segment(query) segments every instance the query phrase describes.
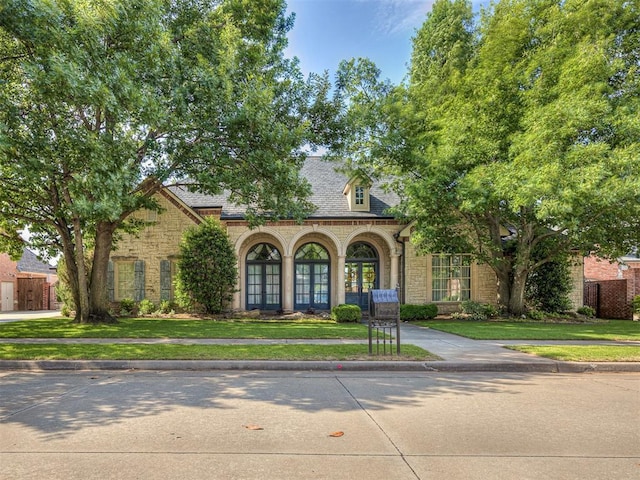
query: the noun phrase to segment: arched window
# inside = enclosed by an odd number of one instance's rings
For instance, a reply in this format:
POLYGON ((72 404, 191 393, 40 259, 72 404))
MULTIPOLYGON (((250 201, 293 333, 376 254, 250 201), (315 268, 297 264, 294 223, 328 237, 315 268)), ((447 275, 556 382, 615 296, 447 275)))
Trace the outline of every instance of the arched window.
POLYGON ((255 309, 268 310, 277 310, 281 309, 281 256, 277 248, 270 244, 266 243, 262 243, 256 245, 249 250, 246 259, 246 306, 247 310, 255 309))
POLYGON ((297 310, 318 309, 323 310, 328 310, 330 306, 329 298, 330 286, 330 259, 329 254, 325 247, 317 243, 307 243, 298 249, 295 255, 295 301, 294 308, 297 310))
POLYGON ((359 305, 365 312, 368 308, 368 297, 370 289, 375 289, 379 287, 378 273, 379 265, 378 253, 374 247, 367 243, 359 242, 350 245, 347 250, 347 255, 345 261, 345 303, 359 305))

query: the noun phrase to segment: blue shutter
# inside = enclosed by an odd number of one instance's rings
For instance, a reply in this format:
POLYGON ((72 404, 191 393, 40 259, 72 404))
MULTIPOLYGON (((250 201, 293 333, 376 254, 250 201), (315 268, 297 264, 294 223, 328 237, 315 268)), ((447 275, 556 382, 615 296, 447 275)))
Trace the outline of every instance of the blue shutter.
POLYGON ((115 301, 115 287, 114 270, 114 266, 113 261, 109 260, 108 263, 107 280, 108 300, 112 302, 115 301))
POLYGON ((171 264, 170 260, 160 260, 160 300, 171 300, 171 286, 172 282, 171 275, 171 264))
POLYGON ((140 260, 134 262, 134 299, 137 303, 145 298, 145 276, 144 261, 140 260))

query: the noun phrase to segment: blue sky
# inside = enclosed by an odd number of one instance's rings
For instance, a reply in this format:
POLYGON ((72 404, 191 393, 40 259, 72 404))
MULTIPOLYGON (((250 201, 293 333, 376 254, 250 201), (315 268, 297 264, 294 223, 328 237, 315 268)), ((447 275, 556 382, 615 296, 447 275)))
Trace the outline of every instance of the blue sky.
MULTIPOLYGON (((368 57, 382 70, 382 78, 388 78, 397 84, 404 78, 411 55, 412 39, 417 28, 421 27, 427 13, 431 8, 433 0, 287 0, 289 12, 296 12, 295 26, 289 34, 289 45, 286 56, 298 56, 304 74, 312 72, 321 73, 328 69, 332 79, 340 60, 356 57, 368 57)), ((474 5, 482 3, 482 0, 473 0, 474 5)))

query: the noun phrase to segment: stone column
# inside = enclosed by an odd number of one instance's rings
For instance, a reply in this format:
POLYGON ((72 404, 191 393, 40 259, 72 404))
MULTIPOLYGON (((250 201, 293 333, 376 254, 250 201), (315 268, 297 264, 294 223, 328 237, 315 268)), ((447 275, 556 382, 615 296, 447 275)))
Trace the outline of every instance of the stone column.
POLYGON ((294 285, 293 286, 294 279, 293 264, 294 264, 292 256, 283 256, 282 275, 282 292, 283 296, 282 303, 283 312, 292 312, 294 307, 293 297, 294 285))
POLYGON ((391 254, 391 261, 390 282, 389 289, 395 289, 399 282, 399 255, 395 254, 391 254))
POLYGON ((345 293, 345 256, 338 256, 337 274, 337 278, 336 297, 337 305, 345 303, 346 294, 345 293))

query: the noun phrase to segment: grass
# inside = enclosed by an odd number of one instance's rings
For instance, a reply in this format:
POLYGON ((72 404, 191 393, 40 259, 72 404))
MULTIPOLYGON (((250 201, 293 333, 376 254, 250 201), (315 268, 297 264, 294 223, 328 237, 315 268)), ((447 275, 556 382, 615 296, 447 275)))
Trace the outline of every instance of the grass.
POLYGON ((21 321, 0 324, 0 338, 185 338, 290 339, 368 339, 367 326, 359 323, 336 323, 332 321, 311 320, 289 321, 223 321, 192 319, 133 318, 120 319, 119 323, 112 325, 77 324, 66 318, 53 318, 21 321))
POLYGON ((587 324, 547 323, 533 322, 471 321, 445 320, 434 320, 415 323, 418 325, 431 328, 478 340, 601 340, 619 341, 640 340, 640 323, 626 320, 612 320, 587 324))
MULTIPOLYGON (((368 355, 368 345, 310 345, 306 344, 296 345, 286 344, 270 345, 192 345, 170 344, 0 344, 0 360, 299 360, 303 361, 320 360, 334 360, 338 361, 355 360, 378 360, 383 357, 368 355)), ((412 345, 402 345, 402 356, 385 356, 383 360, 438 360, 439 358, 419 347, 412 345)))
POLYGON ((543 357, 561 361, 586 362, 640 362, 640 347, 636 346, 581 345, 577 346, 571 345, 537 346, 523 345, 509 346, 510 349, 543 357))

